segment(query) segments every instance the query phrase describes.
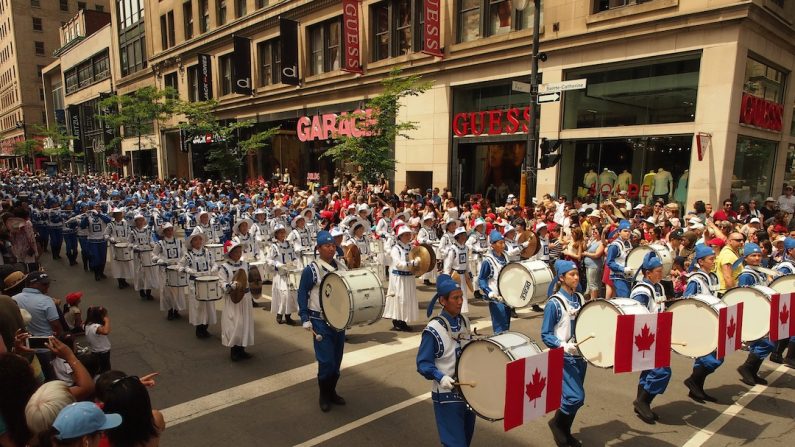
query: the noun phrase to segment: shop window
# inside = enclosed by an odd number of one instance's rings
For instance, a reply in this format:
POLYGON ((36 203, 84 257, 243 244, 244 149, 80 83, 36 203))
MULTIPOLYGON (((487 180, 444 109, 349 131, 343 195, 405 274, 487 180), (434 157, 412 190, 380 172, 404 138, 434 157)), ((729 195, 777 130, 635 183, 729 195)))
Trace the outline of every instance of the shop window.
POLYGON ((339 70, 340 66, 340 19, 336 18, 329 21, 318 24, 310 27, 308 31, 309 35, 310 55, 310 75, 315 75, 327 72, 339 70))
POLYGON ((790 185, 795 185, 795 144, 790 143, 788 149, 785 167, 784 178, 784 183, 790 185))
POLYGON ((422 8, 422 0, 386 0, 371 6, 371 17, 373 37, 373 49, 372 53, 374 61, 380 60, 422 50, 424 18, 422 8))
POLYGON ((232 93, 232 58, 233 54, 228 54, 219 57, 219 69, 221 89, 221 95, 227 95, 232 93))
POLYGON ((193 14, 192 1, 188 1, 183 4, 183 19, 184 35, 186 40, 192 39, 193 35, 193 14))
POLYGON ((743 91, 757 97, 781 104, 783 100, 785 75, 782 71, 750 57, 747 60, 743 87, 743 91))
POLYGON ((568 129, 689 122, 693 122, 695 118, 696 103, 700 65, 700 54, 686 54, 601 66, 595 66, 568 71, 565 76, 567 80, 586 78, 587 89, 569 91, 564 94, 564 128, 568 129))
POLYGON ((278 39, 274 39, 267 41, 257 44, 258 58, 260 66, 259 75, 259 86, 266 86, 280 83, 281 65, 280 45, 278 39))
POLYGON ((778 142, 752 138, 740 135, 738 136, 735 156, 731 189, 734 200, 743 203, 755 198, 761 204, 771 191, 771 185, 778 142))
POLYGON ((406 171, 406 184, 407 188, 418 188, 423 192, 428 189, 433 187, 433 171, 406 171))
POLYGON ((501 0, 457 0, 457 42, 464 42, 472 41, 482 37, 486 37, 524 29, 532 29, 533 21, 533 1, 501 0), (516 6, 522 7, 521 12, 516 6))
POLYGON ((508 194, 519 195, 521 174, 521 169, 526 153, 526 141, 520 139, 515 141, 472 143, 458 143, 457 148, 457 160, 461 183, 460 187, 462 194, 482 194, 493 203, 505 204, 508 194))

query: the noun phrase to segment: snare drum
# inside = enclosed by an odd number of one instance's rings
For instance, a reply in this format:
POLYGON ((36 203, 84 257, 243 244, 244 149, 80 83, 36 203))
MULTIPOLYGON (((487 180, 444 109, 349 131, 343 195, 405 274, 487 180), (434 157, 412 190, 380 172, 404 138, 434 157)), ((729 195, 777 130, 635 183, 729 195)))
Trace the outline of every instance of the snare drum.
POLYGON ((301 258, 303 265, 303 266, 307 266, 314 262, 316 258, 314 252, 310 253, 302 253, 301 258))
POLYGON ((288 286, 289 290, 293 291, 297 291, 299 287, 301 277, 303 272, 303 268, 292 269, 288 270, 287 276, 288 286))
POLYGON ((248 280, 249 278, 248 286, 253 299, 258 299, 262 294, 263 275, 266 269, 267 265, 265 261, 257 261, 249 263, 248 280))
POLYGON ((506 378, 506 365, 511 361, 536 355, 543 352, 534 341, 522 333, 509 331, 483 339, 470 341, 463 349, 456 365, 456 377, 459 382, 476 383, 475 387, 464 386, 460 387, 461 393, 470 408, 479 416, 490 421, 497 421, 503 419, 505 408, 506 378))
POLYGON ((220 286, 220 279, 216 276, 203 276, 197 277, 194 281, 195 293, 195 299, 198 301, 215 301, 220 300, 223 296, 223 292, 220 286))
POLYGON ((474 253, 475 254, 470 254, 468 262, 469 264, 469 272, 472 272, 475 277, 478 277, 480 265, 483 260, 482 254, 474 253))
POLYGON ((137 250, 138 257, 141 267, 153 267, 154 265, 152 254, 152 248, 148 246, 144 246, 137 250))
POLYGON ((754 341, 765 337, 769 334, 770 325, 771 299, 773 294, 777 293, 774 289, 764 286, 752 286, 748 287, 738 287, 728 290, 723 297, 724 304, 731 306, 743 302, 743 315, 742 332, 741 337, 742 341, 754 341))
POLYGON ((579 311, 575 321, 576 332, 581 340, 591 335, 595 337, 579 345, 579 349, 584 359, 595 366, 602 368, 613 368, 615 353, 617 319, 618 315, 643 315, 649 313, 647 307, 635 300, 628 298, 616 298, 611 300, 599 299, 586 303, 579 311))
POLYGON ((114 260, 117 261, 122 262, 133 261, 133 246, 128 243, 116 243, 113 247, 114 260))
POLYGON ((795 274, 790 274, 777 277, 770 283, 768 287, 774 290, 778 293, 795 293, 795 274))
POLYGON ((723 301, 711 295, 697 295, 678 300, 668 306, 667 310, 674 314, 671 338, 685 344, 672 345, 672 349, 678 354, 693 358, 704 356, 716 350, 718 345, 719 325, 719 315, 720 309, 728 307, 723 301))
POLYGON ((186 272, 180 271, 179 266, 175 265, 171 265, 166 268, 166 285, 170 287, 184 287, 188 286, 188 275, 186 272))
POLYGON ((333 328, 340 331, 355 325, 373 324, 382 317, 385 306, 385 296, 380 279, 368 269, 355 269, 357 270, 331 272, 325 276, 320 286, 321 293, 320 302, 326 322, 333 328))
POLYGON ((659 244, 650 244, 648 245, 641 245, 634 248, 628 253, 626 260, 626 266, 632 268, 634 272, 638 272, 641 268, 645 255, 652 251, 656 252, 663 265, 663 277, 668 277, 673 264, 673 258, 670 250, 667 246, 659 244))
POLYGON ((369 241, 369 248, 371 253, 376 254, 382 254, 384 250, 383 245, 383 240, 381 239, 376 239, 370 238, 369 241))
POLYGON ((547 293, 550 285, 555 280, 551 268, 543 261, 538 260, 530 261, 525 261, 508 263, 501 269, 498 279, 498 287, 499 293, 507 305, 513 308, 522 308, 534 304, 538 304, 545 301, 548 297, 547 293))
POLYGON ((222 244, 205 244, 205 248, 212 252, 214 261, 218 263, 222 262, 224 258, 224 249, 222 244))

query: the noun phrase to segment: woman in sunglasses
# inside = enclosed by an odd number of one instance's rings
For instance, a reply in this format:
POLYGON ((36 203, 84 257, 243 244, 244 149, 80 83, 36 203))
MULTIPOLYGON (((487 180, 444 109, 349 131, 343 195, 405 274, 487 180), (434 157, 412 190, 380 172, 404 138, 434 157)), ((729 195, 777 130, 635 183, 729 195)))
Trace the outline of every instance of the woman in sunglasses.
POLYGON ((122 416, 121 426, 105 431, 110 447, 153 447, 159 445, 160 434, 165 430, 165 422, 161 412, 152 408, 150 398, 144 383, 151 383, 151 376, 143 377, 129 376, 122 372, 113 370, 103 374, 97 379, 96 388, 96 398, 105 413, 116 413, 122 416))

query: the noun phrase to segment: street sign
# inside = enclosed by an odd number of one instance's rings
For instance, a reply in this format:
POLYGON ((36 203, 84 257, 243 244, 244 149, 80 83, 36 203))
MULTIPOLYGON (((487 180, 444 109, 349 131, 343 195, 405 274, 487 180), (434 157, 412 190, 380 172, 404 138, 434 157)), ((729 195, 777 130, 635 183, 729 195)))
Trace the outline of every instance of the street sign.
POLYGON ((559 93, 554 93, 550 94, 542 94, 538 95, 537 103, 540 104, 555 102, 559 102, 561 98, 561 94, 559 93))
POLYGON ((513 81, 512 84, 512 90, 526 93, 530 93, 531 91, 531 84, 517 81, 513 81))
POLYGON ((576 79, 578 80, 573 80, 554 83, 542 84, 539 85, 539 94, 546 94, 565 91, 585 89, 587 85, 587 79, 576 79))

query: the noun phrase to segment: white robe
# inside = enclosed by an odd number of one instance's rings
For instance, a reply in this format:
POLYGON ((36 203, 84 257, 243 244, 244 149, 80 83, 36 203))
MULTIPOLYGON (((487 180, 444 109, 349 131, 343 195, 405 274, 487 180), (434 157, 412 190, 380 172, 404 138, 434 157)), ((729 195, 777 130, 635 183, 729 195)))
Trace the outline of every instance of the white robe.
POLYGON ((399 275, 392 273, 395 271, 410 272, 409 254, 410 246, 398 242, 392 248, 391 253, 392 265, 390 270, 389 287, 387 294, 384 314, 383 318, 398 320, 407 322, 417 321, 419 317, 415 278, 413 274, 409 275, 399 275))
MULTIPOLYGON (((192 277, 207 276, 216 276, 216 272, 212 271, 216 261, 211 250, 205 248, 198 250, 191 249, 181 258, 178 264, 182 270, 186 272, 192 277)), ((190 298, 188 299, 189 321, 193 326, 215 324, 217 321, 215 301, 200 301, 195 298, 195 281, 189 281, 188 291, 190 298)))
MULTIPOLYGON (((224 305, 221 318, 222 344, 227 347, 240 346, 246 347, 254 345, 254 321, 252 311, 253 307, 251 294, 246 292, 240 302, 234 303, 230 297, 231 285, 234 275, 238 270, 243 269, 248 273, 249 265, 244 261, 232 262, 228 260, 215 268, 220 279, 220 285, 224 292, 224 305)), ((239 287, 247 287, 247 284, 240 284, 239 287)))
POLYGON ((120 243, 129 243, 130 235, 130 230, 126 221, 123 220, 118 222, 114 221, 108 224, 105 228, 105 238, 109 241, 108 254, 111 259, 111 277, 118 279, 124 279, 132 281, 134 278, 134 264, 132 260, 128 261, 117 261, 115 258, 114 245, 120 243))
POLYGON ((158 267, 154 265, 149 267, 145 267, 141 265, 140 258, 137 250, 144 248, 153 248, 155 244, 152 238, 151 228, 145 227, 142 229, 133 228, 129 241, 134 247, 135 278, 134 285, 136 291, 158 289, 160 288, 160 284, 158 272, 158 267))
POLYGON ((286 264, 293 264, 297 266, 296 258, 290 243, 286 241, 282 242, 276 242, 271 245, 266 261, 276 272, 273 276, 272 289, 271 313, 275 313, 281 315, 288 315, 298 311, 297 294, 297 290, 290 290, 289 287, 287 274, 278 272, 278 268, 286 264))
MULTIPOLYGON (((166 270, 163 265, 157 268, 159 277, 160 289, 160 310, 165 311, 172 309, 180 311, 186 309, 185 297, 188 287, 171 287, 166 284, 166 270)), ((168 265, 176 265, 183 256, 184 250, 183 239, 179 239, 175 237, 170 240, 162 239, 155 244, 153 252, 153 260, 157 263, 164 263, 168 265)))

